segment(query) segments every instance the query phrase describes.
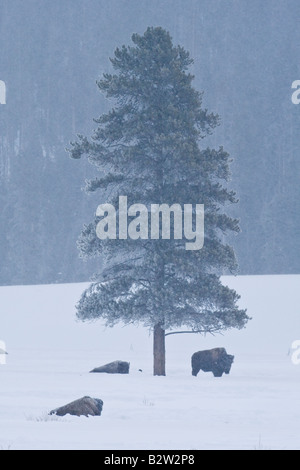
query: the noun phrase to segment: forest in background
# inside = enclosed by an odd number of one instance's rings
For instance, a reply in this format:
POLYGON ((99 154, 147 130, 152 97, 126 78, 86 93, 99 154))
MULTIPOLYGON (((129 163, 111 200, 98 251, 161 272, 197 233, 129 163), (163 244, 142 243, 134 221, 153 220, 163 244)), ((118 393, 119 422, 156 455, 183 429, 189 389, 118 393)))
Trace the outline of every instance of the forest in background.
POLYGON ((6 104, 0 106, 0 285, 52 283, 86 281, 100 266, 100 260, 84 262, 79 258, 76 243, 84 223, 88 223, 100 202, 95 195, 86 195, 82 190, 85 179, 94 174, 93 168, 84 160, 77 162, 71 160, 65 150, 78 132, 90 135, 96 126, 93 120, 112 106, 98 91, 95 81, 105 72, 110 71, 109 58, 117 46, 131 43, 131 35, 135 32, 142 34, 148 26, 161 26, 169 31, 175 44, 183 45, 195 60, 191 71, 195 75, 194 86, 204 92, 203 105, 221 116, 221 124, 210 138, 202 142, 202 146, 224 147, 233 158, 231 188, 237 191, 240 202, 231 211, 240 219, 241 233, 229 240, 236 250, 241 274, 294 274, 300 272, 300 108, 291 102, 291 83, 300 78, 300 30, 298 26, 300 6, 297 0, 150 0, 20 0, 0 0, 0 80, 5 81, 7 89, 6 104))

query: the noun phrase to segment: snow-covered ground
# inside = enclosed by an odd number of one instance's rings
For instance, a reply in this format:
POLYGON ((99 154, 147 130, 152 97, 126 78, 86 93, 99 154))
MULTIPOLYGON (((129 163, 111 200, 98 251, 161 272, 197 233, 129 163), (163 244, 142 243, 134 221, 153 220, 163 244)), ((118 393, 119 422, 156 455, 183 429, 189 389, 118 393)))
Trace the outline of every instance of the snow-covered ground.
POLYGON ((188 449, 300 449, 300 366, 292 363, 292 342, 300 338, 300 276, 254 276, 224 277, 223 281, 241 294, 240 307, 247 307, 252 320, 244 330, 228 332, 221 336, 175 335, 166 337, 167 355, 167 377, 152 377, 152 338, 143 327, 118 327, 106 330, 100 322, 84 324, 75 320, 75 304, 86 284, 0 287, 0 340, 5 341, 8 353, 5 365, 0 365, 0 449, 188 449), (196 378, 191 375, 190 359, 193 352, 223 345, 235 358, 230 375, 215 379, 211 373, 200 372, 196 378), (49 416, 48 411, 85 395, 105 401, 101 417, 63 417, 49 416), (91 369, 116 359, 127 360, 131 363, 129 375, 88 374, 91 369))

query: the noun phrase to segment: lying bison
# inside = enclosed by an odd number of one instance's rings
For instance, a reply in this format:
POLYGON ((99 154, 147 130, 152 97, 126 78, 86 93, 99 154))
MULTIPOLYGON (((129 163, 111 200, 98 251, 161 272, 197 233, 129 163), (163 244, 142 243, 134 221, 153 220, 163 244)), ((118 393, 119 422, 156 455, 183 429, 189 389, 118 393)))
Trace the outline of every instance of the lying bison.
POLYGON ((205 372, 212 372, 215 377, 221 377, 224 373, 228 375, 235 356, 227 354, 225 348, 213 348, 215 349, 200 351, 193 354, 191 359, 192 369, 192 375, 196 377, 198 373, 201 369, 205 372))
POLYGON ((128 374, 129 372, 130 363, 128 362, 118 360, 108 364, 95 368, 89 372, 94 373, 101 373, 120 374, 128 374))
POLYGON ((88 396, 85 396, 68 404, 50 411, 50 415, 64 416, 67 414, 78 416, 82 416, 83 415, 87 417, 90 415, 93 416, 100 416, 102 411, 103 405, 103 400, 96 398, 92 398, 88 396))

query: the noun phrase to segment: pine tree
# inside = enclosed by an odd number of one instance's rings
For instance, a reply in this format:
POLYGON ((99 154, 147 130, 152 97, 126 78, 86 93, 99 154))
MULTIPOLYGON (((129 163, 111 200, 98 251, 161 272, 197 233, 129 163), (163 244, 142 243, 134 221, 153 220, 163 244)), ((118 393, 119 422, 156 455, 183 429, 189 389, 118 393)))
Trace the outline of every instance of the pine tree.
MULTIPOLYGON (((109 327, 121 321, 128 325, 140 323, 154 331, 154 375, 165 375, 165 336, 184 326, 192 332, 214 333, 233 328, 243 329, 248 319, 246 312, 237 307, 238 293, 221 284, 220 275, 225 272, 236 273, 237 265, 233 249, 223 242, 224 234, 239 231, 238 220, 230 217, 220 209, 227 204, 237 202, 235 193, 221 184, 229 180, 229 155, 222 147, 217 150, 200 147, 200 142, 219 124, 219 117, 202 108, 202 95, 191 86, 194 77, 187 71, 193 61, 183 47, 174 45, 168 32, 161 28, 149 27, 143 35, 133 34, 132 39, 134 45, 117 48, 111 61, 114 74, 105 74, 97 84, 101 92, 114 101, 116 106, 95 121, 98 126, 90 140, 80 134, 69 150, 75 160, 85 155, 100 173, 95 179, 87 181, 86 188, 89 193, 98 190, 102 197, 99 203, 109 203, 117 208, 119 195, 128 196, 128 205, 139 203, 149 208, 151 204, 193 204, 204 204, 205 235, 203 249, 186 251, 184 239, 148 239, 137 229, 137 239, 99 239, 96 233, 99 216, 83 229, 78 244, 82 257, 101 256, 102 262, 101 271, 82 295, 77 307, 77 316, 82 320, 103 319, 109 327)), ((136 225, 141 214, 136 210, 136 225)))

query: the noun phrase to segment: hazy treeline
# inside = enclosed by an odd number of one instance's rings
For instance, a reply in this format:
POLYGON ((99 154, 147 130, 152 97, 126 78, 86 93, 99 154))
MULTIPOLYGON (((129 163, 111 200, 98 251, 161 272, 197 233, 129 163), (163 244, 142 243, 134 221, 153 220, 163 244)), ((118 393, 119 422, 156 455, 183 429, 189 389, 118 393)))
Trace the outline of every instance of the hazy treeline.
POLYGON ((175 42, 183 45, 195 60, 192 71, 195 75, 194 86, 204 91, 204 106, 220 115, 223 122, 208 142, 203 141, 203 145, 223 146, 233 157, 231 187, 238 192, 240 203, 232 211, 240 218, 242 233, 231 241, 237 251, 241 274, 270 273, 300 273, 300 108, 291 102, 291 83, 300 78, 300 30, 298 26, 300 3, 296 0, 150 0, 0 0, 0 79, 6 83, 6 104, 0 104, 0 284, 22 284, 87 281, 100 260, 84 264, 78 257, 76 242, 83 224, 89 222, 98 204, 103 202, 82 192, 84 181, 95 170, 84 161, 72 161, 65 150, 71 140, 75 140, 77 132, 90 134, 95 125, 92 120, 110 107, 98 91, 95 82, 103 72, 110 70, 109 58, 117 45, 129 44, 132 32, 143 33, 148 26, 161 26, 169 30, 175 42))

